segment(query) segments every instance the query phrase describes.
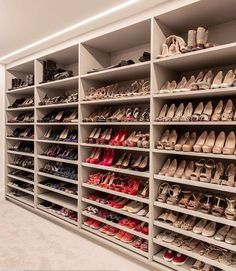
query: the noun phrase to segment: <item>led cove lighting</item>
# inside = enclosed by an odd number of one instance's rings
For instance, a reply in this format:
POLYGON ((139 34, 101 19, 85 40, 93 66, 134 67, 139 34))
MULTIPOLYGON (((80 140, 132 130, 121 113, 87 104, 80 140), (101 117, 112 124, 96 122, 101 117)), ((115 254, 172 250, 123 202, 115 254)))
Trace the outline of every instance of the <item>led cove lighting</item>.
POLYGON ((55 33, 51 35, 37 41, 26 46, 4 56, 0 57, 0 61, 4 60, 8 58, 18 54, 34 47, 41 44, 46 42, 54 38, 58 37, 75 29, 90 23, 101 18, 118 11, 132 5, 141 0, 130 0, 122 4, 116 6, 110 9, 104 11, 96 15, 82 21, 69 27, 55 33))

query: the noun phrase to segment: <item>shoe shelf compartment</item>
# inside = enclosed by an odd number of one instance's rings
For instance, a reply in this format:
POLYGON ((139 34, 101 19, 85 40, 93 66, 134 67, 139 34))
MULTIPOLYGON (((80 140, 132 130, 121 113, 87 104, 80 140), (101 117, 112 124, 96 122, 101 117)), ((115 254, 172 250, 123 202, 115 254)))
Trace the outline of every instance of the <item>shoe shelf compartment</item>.
POLYGON ((101 222, 102 223, 109 225, 116 228, 127 232, 131 234, 142 238, 146 240, 148 240, 148 235, 143 234, 131 229, 110 221, 106 219, 104 219, 98 216, 92 214, 86 211, 82 211, 82 215, 86 217, 88 217, 101 222))
POLYGON ((107 204, 102 204, 98 202, 94 201, 84 198, 82 198, 82 201, 88 204, 97 206, 102 208, 105 209, 121 214, 125 216, 127 216, 141 221, 149 223, 149 219, 146 217, 140 216, 134 213, 129 213, 131 212, 124 211, 121 209, 116 208, 112 207, 107 204))
POLYGON ((8 183, 7 186, 12 188, 26 193, 30 195, 34 196, 34 192, 32 192, 26 189, 20 188, 22 187, 15 186, 11 184, 8 183))
POLYGON ((236 193, 236 187, 233 187, 225 185, 220 185, 198 181, 189 180, 180 178, 174 177, 163 176, 158 174, 154 174, 154 179, 157 181, 166 181, 168 182, 181 184, 191 186, 202 187, 200 188, 211 189, 217 191, 219 191, 231 193, 236 193))
POLYGON ((78 199, 78 195, 77 195, 70 193, 62 191, 63 190, 53 188, 46 185, 44 185, 39 183, 38 182, 37 187, 41 188, 45 190, 51 191, 65 196, 70 197, 68 198, 78 199))
POLYGON ((195 161, 201 159, 234 162, 236 155, 176 151, 156 149, 156 143, 164 129, 186 129, 200 131, 209 126, 214 130, 233 130, 236 121, 176 122, 156 122, 155 118, 164 104, 200 101, 235 99, 236 95, 236 87, 165 93, 158 92, 165 82, 174 80, 178 83, 184 75, 187 79, 203 70, 204 75, 210 68, 215 75, 219 71, 236 70, 236 40, 235 35, 236 17, 233 9, 234 1, 206 0, 184 5, 177 9, 173 9, 157 16, 91 39, 16 66, 9 65, 6 74, 6 197, 22 205, 34 207, 35 212, 102 243, 107 244, 161 271, 187 271, 197 259, 227 271, 233 271, 234 267, 223 265, 216 260, 212 260, 154 238, 161 230, 165 229, 236 252, 235 246, 183 230, 155 220, 164 209, 174 211, 226 225, 236 227, 236 221, 203 213, 156 201, 158 188, 162 181, 208 190, 212 193, 236 193, 236 187, 231 187, 158 175, 160 168, 167 158, 190 158, 195 161), (218 44, 215 47, 156 59, 161 52, 162 45, 169 35, 179 35, 187 41, 188 29, 196 29, 201 25, 209 30, 209 41, 218 44), (85 142, 89 135, 95 127, 126 130, 131 134, 134 130, 150 133, 150 147, 145 148, 118 146, 85 142), (149 186, 149 198, 135 196, 87 183, 88 176, 97 172, 112 172, 131 178, 142 178, 149 186), (115 149, 115 163, 119 157, 120 153, 125 152, 149 157, 149 171, 139 171, 95 164, 85 162, 93 148, 115 149), (150 121, 130 121, 82 122, 94 110, 107 107, 118 108, 150 107, 150 121), (148 205, 149 217, 143 217, 85 198, 87 192, 96 193, 104 193, 139 202, 148 205), (122 87, 131 82, 142 79, 150 81, 150 93, 137 95, 133 94, 102 97, 98 95, 97 99, 87 98, 92 87, 96 89, 118 83, 122 87), (126 243, 83 224, 84 218, 90 218, 126 231, 149 242, 148 247, 149 253, 136 248, 130 243, 126 243), (142 234, 84 211, 88 204, 148 223, 149 227, 149 235, 142 234), (78 178, 73 179, 39 171, 44 164, 60 162, 78 170, 78 178), (49 144, 78 149, 78 161, 70 160, 42 155, 43 151, 49 144), (62 111, 66 110, 78 112, 78 122, 39 122, 45 115, 54 110, 62 111), (44 72, 44 66, 50 64, 49 59, 57 62, 57 68, 73 72, 73 76, 52 81, 48 80, 50 69, 44 72), (44 200, 76 212, 78 216, 78 222, 74 221, 40 205, 44 200), (178 266, 162 259, 166 248, 189 256, 188 262, 178 266), (42 184, 49 179, 78 186, 78 195, 68 193, 42 184), (8 184, 12 179, 34 185, 34 192, 27 192, 31 195, 19 197, 14 196, 12 190, 24 190, 8 184), (18 155, 34 158, 34 170, 11 164, 18 155), (61 102, 49 104, 45 103, 47 96, 51 98, 66 96, 72 94, 78 94, 78 101, 65 103, 61 102), (34 143, 34 153, 26 153, 8 149, 19 142, 34 143), (34 138, 11 136, 16 128, 30 128, 34 128, 34 138), (16 99, 34 97, 34 106, 9 108, 16 99), (65 129, 71 129, 72 136, 77 136, 78 142, 69 141, 69 137, 64 141, 52 139, 62 134, 65 129), (20 114, 26 114, 34 111, 34 122, 29 123, 13 121, 20 114), (25 82, 27 74, 34 74, 34 84, 29 86, 16 80, 12 90, 12 79, 20 79, 25 82), (18 170, 35 175, 32 182, 26 179, 22 175, 18 176, 10 173, 18 170), (151 59, 143 62, 138 59, 145 52, 151 53, 151 59), (51 128, 59 131, 54 137, 46 132, 51 128), (123 59, 127 61, 126 65, 115 67, 123 59), (129 59, 135 60, 134 64, 127 65, 129 59))
POLYGON ((13 199, 20 202, 32 207, 34 207, 34 201, 32 196, 31 195, 27 196, 25 196, 17 197, 10 193, 7 193, 6 196, 8 198, 13 199))
POLYGON ((58 180, 74 184, 78 184, 78 181, 76 180, 71 179, 55 175, 42 172, 38 172, 36 173, 40 176, 42 176, 58 180))
POLYGON ((106 193, 113 195, 119 196, 121 197, 128 198, 128 199, 149 204, 149 199, 147 198, 140 197, 131 195, 124 193, 112 190, 97 186, 86 183, 82 183, 82 187, 89 188, 98 191, 106 193))
POLYGON ((38 194, 38 198, 45 200, 64 207, 76 212, 78 211, 77 202, 77 200, 57 193, 58 192, 48 192, 46 193, 38 194))
POLYGON ((77 228, 78 226, 78 222, 72 220, 66 217, 64 217, 60 215, 55 212, 50 210, 51 209, 44 208, 39 205, 38 204, 37 209, 42 212, 39 213, 43 213, 41 214, 45 215, 50 219, 52 219, 52 217, 56 218, 55 222, 56 220, 57 222, 59 218, 59 221, 63 221, 67 223, 64 224, 67 226, 69 225, 74 227, 72 227, 73 230, 77 228))
POLYGON ((228 250, 236 252, 236 246, 234 245, 232 245, 222 241, 218 241, 216 240, 212 237, 206 237, 201 234, 197 234, 190 230, 190 231, 175 227, 167 223, 162 222, 158 221, 154 221, 154 225, 161 228, 166 230, 170 230, 171 232, 175 232, 192 238, 205 242, 212 244, 216 246, 221 247, 224 249, 228 249, 228 250))
POLYGON ((112 172, 122 173, 125 174, 148 178, 149 176, 149 172, 144 172, 136 171, 128 169, 124 169, 116 168, 111 166, 111 167, 104 166, 83 162, 80 164, 84 167, 93 168, 97 169, 108 170, 112 172))
POLYGON ((164 242, 159 239, 155 238, 154 237, 153 242, 156 244, 162 246, 180 253, 200 261, 211 265, 221 269, 225 271, 232 271, 236 268, 228 266, 219 262, 220 261, 214 260, 213 260, 205 256, 203 256, 193 252, 194 251, 189 251, 180 247, 178 247, 169 243, 164 242))
MULTIPOLYGON (((114 243, 119 246, 126 249, 122 252, 128 253, 133 252, 134 252, 142 256, 143 257, 148 258, 148 253, 134 247, 129 243, 126 243, 115 238, 116 237, 109 236, 103 233, 102 233, 98 230, 93 229, 88 226, 84 225, 82 225, 82 230, 87 231, 91 233, 96 236, 98 236, 103 239, 103 238, 111 242, 112 243, 114 243)), ((132 256, 132 253, 131 254, 132 256)))

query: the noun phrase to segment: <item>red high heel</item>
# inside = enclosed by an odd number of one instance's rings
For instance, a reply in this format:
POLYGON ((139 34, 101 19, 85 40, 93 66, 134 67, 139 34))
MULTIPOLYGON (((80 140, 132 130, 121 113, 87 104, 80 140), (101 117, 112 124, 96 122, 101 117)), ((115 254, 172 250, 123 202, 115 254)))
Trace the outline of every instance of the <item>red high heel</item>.
POLYGON ((91 158, 89 163, 96 164, 98 164, 102 153, 102 149, 101 148, 97 148, 95 153, 94 157, 91 158))
POLYGON ((121 130, 119 130, 115 135, 109 142, 110 145, 116 145, 120 140, 123 136, 123 131, 121 130))
POLYGON ((133 185, 129 190, 128 188, 128 194, 133 195, 137 195, 138 193, 139 188, 141 184, 141 179, 137 179, 137 181, 136 179, 133 185))
POLYGON ((115 154, 115 150, 113 149, 106 149, 102 160, 99 164, 100 165, 107 166, 111 166, 113 162, 115 154))
POLYGON ((94 158, 97 150, 98 149, 94 148, 91 154, 86 160, 87 163, 90 163, 91 159, 94 158))

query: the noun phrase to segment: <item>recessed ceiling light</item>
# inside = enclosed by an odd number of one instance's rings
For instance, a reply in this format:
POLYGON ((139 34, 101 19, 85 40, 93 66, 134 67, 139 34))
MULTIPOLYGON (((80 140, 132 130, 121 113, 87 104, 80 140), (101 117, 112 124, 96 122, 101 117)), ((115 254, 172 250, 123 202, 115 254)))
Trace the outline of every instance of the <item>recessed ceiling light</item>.
POLYGON ((97 14, 97 15, 90 17, 73 25, 55 33, 48 36, 35 42, 28 45, 10 53, 1 57, 0 56, 0 61, 2 61, 8 58, 23 52, 36 46, 46 42, 50 40, 60 36, 73 30, 90 23, 101 18, 116 12, 129 6, 141 0, 128 0, 128 1, 122 4, 121 4, 109 9, 97 14))

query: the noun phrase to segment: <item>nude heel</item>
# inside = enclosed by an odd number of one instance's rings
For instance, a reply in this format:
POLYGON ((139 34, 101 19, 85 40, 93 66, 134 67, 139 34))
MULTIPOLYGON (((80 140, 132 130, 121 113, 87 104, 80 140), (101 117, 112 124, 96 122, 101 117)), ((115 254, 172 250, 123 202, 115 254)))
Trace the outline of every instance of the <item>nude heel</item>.
POLYGON ((187 140, 185 144, 183 145, 182 149, 184 152, 188 152, 192 151, 192 150, 197 138, 197 136, 195 132, 193 132, 187 140))
POLYGON ((203 145, 202 149, 204 153, 211 153, 213 148, 215 144, 216 137, 215 135, 215 131, 212 131, 209 133, 204 145, 203 145))
POLYGON ((213 153, 218 154, 222 153, 222 152, 224 145, 226 137, 225 132, 221 131, 217 138, 214 146, 212 150, 213 153))
POLYGON ((204 145, 208 135, 207 131, 204 131, 197 140, 195 145, 193 146, 194 152, 201 152, 202 150, 203 145, 204 145))
POLYGON ((236 141, 235 134, 232 130, 228 135, 226 139, 225 144, 223 148, 223 154, 230 155, 234 154, 236 141))

